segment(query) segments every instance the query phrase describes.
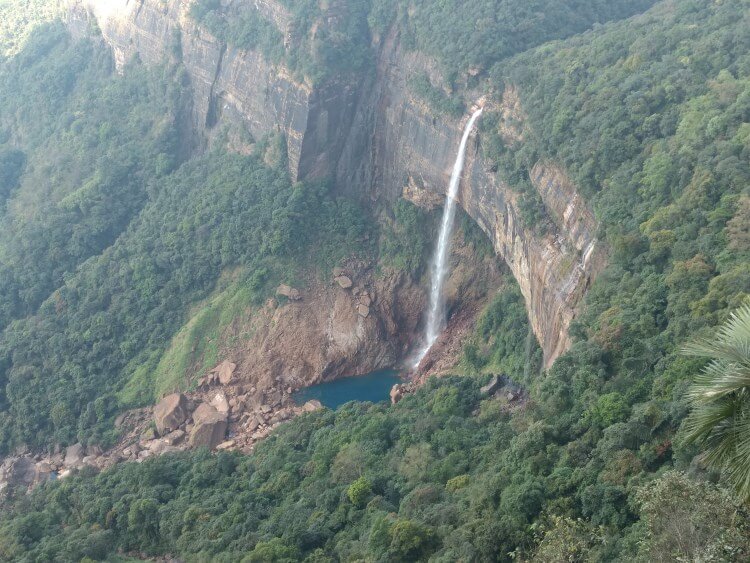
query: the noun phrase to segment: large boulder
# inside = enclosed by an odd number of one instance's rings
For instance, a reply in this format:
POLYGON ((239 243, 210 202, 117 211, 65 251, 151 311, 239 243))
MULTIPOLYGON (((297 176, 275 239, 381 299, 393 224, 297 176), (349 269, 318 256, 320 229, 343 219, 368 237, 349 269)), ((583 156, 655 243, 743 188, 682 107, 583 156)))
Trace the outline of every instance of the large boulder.
POLYGON ((217 376, 220 384, 223 385, 228 385, 232 381, 234 372, 236 368, 236 364, 231 362, 227 360, 224 360, 211 371, 217 376))
POLYGON ((347 276, 346 275, 342 275, 334 278, 334 280, 341 288, 346 289, 347 289, 351 288, 353 284, 351 279, 347 276))
POLYGON ((210 404, 212 406, 221 413, 228 413, 230 409, 230 405, 224 392, 220 390, 213 394, 210 404))
POLYGON ((189 413, 188 400, 182 393, 174 393, 163 398, 154 408, 154 417, 157 430, 160 436, 177 429, 187 418, 189 413))
POLYGON ((405 393, 403 386, 400 384, 396 384, 391 388, 390 395, 391 403, 396 404, 404 397, 405 393))
POLYGON ((323 407, 322 403, 318 400, 313 399, 308 401, 304 404, 302 408, 303 408, 304 412, 313 412, 317 410, 322 409, 323 407))
POLYGON ((52 479, 56 474, 55 469, 51 463, 47 461, 41 461, 36 464, 35 473, 35 483, 40 483, 52 479))
POLYGON ((35 465, 32 459, 24 456, 19 458, 11 458, 5 461, 0 468, 0 491, 9 486, 29 486, 34 482, 37 474, 35 465))
POLYGON ((501 376, 494 375, 487 384, 481 387, 480 391, 482 395, 487 396, 494 394, 503 384, 503 380, 501 376))
POLYGON ((292 301, 297 301, 301 299, 301 294, 297 289, 285 284, 282 284, 277 287, 276 292, 276 296, 283 296, 287 298, 292 301))
POLYGON ((193 414, 193 419, 194 425, 190 437, 189 443, 191 447, 207 446, 210 449, 214 449, 218 445, 223 442, 227 427, 227 414, 218 412, 213 406, 206 403, 201 403, 193 414))
POLYGON ((84 445, 77 443, 66 448, 65 457, 63 462, 65 467, 78 467, 82 465, 85 454, 84 445))

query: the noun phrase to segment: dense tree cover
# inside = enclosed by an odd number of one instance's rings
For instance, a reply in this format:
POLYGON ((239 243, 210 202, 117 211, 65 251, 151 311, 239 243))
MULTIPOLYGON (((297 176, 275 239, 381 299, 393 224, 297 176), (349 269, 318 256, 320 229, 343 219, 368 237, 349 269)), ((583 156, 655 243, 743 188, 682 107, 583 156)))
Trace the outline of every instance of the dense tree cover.
MULTIPOLYGON (((352 71, 363 71, 371 59, 371 36, 381 37, 393 29, 398 30, 403 44, 434 57, 445 73, 448 84, 452 86, 458 75, 470 71, 473 76, 500 60, 545 42, 579 33, 598 23, 627 17, 651 6, 655 0, 524 0, 476 0, 468 4, 460 0, 419 0, 406 3, 395 0, 348 0, 341 2, 322 0, 279 0, 289 13, 289 25, 273 22, 255 6, 245 4, 225 7, 217 0, 200 0, 191 6, 191 15, 221 40, 241 48, 260 50, 273 63, 283 62, 286 66, 314 83, 352 71)), ((442 112, 453 114, 461 112, 462 102, 449 99, 425 77, 417 77, 415 91, 442 112)))
POLYGON ((461 0, 417 0, 406 3, 395 0, 373 0, 370 21, 375 30, 384 31, 395 20, 406 44, 436 58, 443 68, 450 84, 460 74, 464 75, 472 69, 474 73, 485 70, 498 61, 551 40, 562 38, 584 31, 594 24, 627 17, 651 6, 655 0, 512 0, 475 0, 468 3, 461 0))
POLYGON ((60 13, 61 6, 57 3, 46 0, 3 0, 0 4, 0 61, 15 54, 21 49, 34 28, 42 22, 51 20, 60 13))
POLYGON ((111 416, 123 406, 153 401, 154 380, 151 373, 171 336, 181 326, 190 303, 207 295, 226 268, 244 267, 238 283, 246 285, 251 294, 263 294, 292 260, 298 265, 328 265, 365 242, 366 221, 357 207, 329 196, 327 184, 292 185, 287 176, 285 158, 277 138, 256 144, 257 157, 228 156, 217 151, 178 168, 179 136, 176 123, 186 90, 178 70, 127 67, 122 76, 113 76, 109 54, 88 41, 73 42, 60 25, 43 27, 17 56, 2 67, 0 122, 8 133, 0 150, 1 193, 6 209, 0 241, 0 286, 2 290, 2 326, 15 318, 0 337, 0 442, 5 449, 19 442, 38 445, 89 439, 106 443, 112 439, 111 416))
POLYGON ((17 55, 0 66, 0 219, 3 225, 0 235, 0 330, 12 319, 29 314, 82 263, 113 243, 147 201, 147 182, 167 174, 177 164, 181 149, 177 124, 185 104, 183 78, 179 72, 161 68, 129 67, 123 76, 113 76, 111 56, 95 41, 73 41, 61 23, 41 27, 17 55))
MULTIPOLYGON (((708 336, 750 294, 750 169, 750 54, 747 0, 662 3, 648 14, 532 50, 493 68, 490 73, 496 93, 507 83, 519 86, 528 118, 524 144, 503 148, 491 111, 481 121, 482 146, 504 176, 528 196, 528 170, 541 157, 563 163, 596 211, 603 243, 611 249, 609 265, 589 290, 585 309, 572 327, 575 344, 546 374, 536 374, 538 355, 516 290, 509 286, 481 318, 461 365, 469 372, 505 372, 528 388, 528 401, 514 410, 478 394, 487 375, 434 381, 394 407, 357 405, 311 414, 284 426, 249 456, 196 452, 164 457, 43 486, 0 519, 0 554, 8 559, 102 558, 116 549, 178 554, 188 558, 259 561, 332 560, 435 561, 575 558, 597 560, 749 559, 747 509, 711 481, 719 477, 696 461, 697 447, 685 441, 686 389, 705 361, 680 355, 680 346, 696 335, 708 336)), ((155 365, 164 343, 184 321, 184 303, 209 295, 221 270, 245 263, 248 291, 256 291, 273 276, 273 265, 330 241, 332 256, 367 228, 351 204, 330 199, 322 186, 291 186, 282 171, 261 163, 260 154, 252 157, 210 154, 148 184, 144 209, 112 247, 85 262, 33 317, 14 323, 4 336, 4 441, 105 440, 112 395, 150 388, 139 367, 155 365), (335 234, 318 242, 305 238, 325 230, 335 234)), ((421 215, 404 203, 393 212, 404 223, 384 227, 380 245, 411 268, 419 262, 397 236, 419 241, 421 215)), ((22 188, 28 164, 9 157, 10 195, 22 188)), ((436 25, 451 27, 463 14, 434 12, 436 25)), ((537 202, 528 199, 525 221, 540 221, 537 202)))
POLYGON ((434 221, 434 214, 429 213, 403 199, 399 199, 393 206, 393 217, 383 217, 379 245, 379 253, 381 265, 408 272, 416 279, 423 273, 428 257, 433 245, 434 221))
MULTIPOLYGON (((201 451, 151 458, 141 464, 122 464, 97 476, 89 474, 43 485, 29 495, 17 496, 14 508, 0 517, 0 558, 33 561, 103 559, 119 550, 157 555, 167 553, 191 560, 284 562, 297 561, 480 561, 509 560, 510 554, 539 561, 600 560, 611 550, 607 529, 572 517, 547 515, 539 525, 531 526, 541 509, 571 511, 566 495, 577 478, 561 468, 551 471, 555 458, 565 459, 577 453, 564 445, 553 421, 540 420, 531 412, 509 415, 497 400, 479 398, 479 381, 465 377, 434 381, 394 406, 350 403, 335 412, 328 410, 310 414, 281 427, 250 456, 201 451)), ((717 487, 674 474, 639 489, 632 513, 644 516, 632 556, 645 561, 667 561, 677 554, 694 561, 698 555, 714 555, 714 560, 741 559, 749 554, 747 519, 743 508, 717 487)), ((617 455, 618 468, 607 478, 614 484, 627 470, 627 461, 617 455)))
POLYGON ((281 5, 288 10, 288 23, 277 24, 269 19, 254 6, 245 4, 225 9, 218 0, 199 0, 191 6, 191 16, 222 41, 240 48, 258 50, 272 63, 282 63, 300 78, 316 84, 327 78, 338 78, 341 74, 363 71, 371 58, 367 20, 369 0, 348 0, 343 3, 331 3, 319 0, 280 0, 281 5))
POLYGON ((530 383, 532 378, 539 375, 541 368, 542 352, 529 324, 524 302, 520 289, 515 282, 508 280, 505 287, 500 291, 479 318, 473 336, 464 344, 462 364, 471 372, 500 373, 507 375, 517 382, 530 383))
POLYGON ((3 415, 3 440, 6 446, 16 441, 34 444, 65 442, 78 439, 106 442, 112 434, 103 435, 114 409, 123 406, 111 395, 121 389, 130 377, 136 376, 135 391, 125 396, 136 403, 153 401, 152 382, 147 377, 172 334, 179 328, 190 303, 207 295, 225 268, 244 266, 249 276, 246 283, 258 291, 268 282, 255 274, 278 281, 278 271, 294 259, 300 267, 311 262, 304 252, 316 243, 311 256, 340 257, 364 235, 365 224, 360 214, 349 203, 328 198, 326 185, 291 185, 284 170, 269 168, 253 157, 213 154, 188 162, 171 175, 150 186, 149 201, 124 234, 110 248, 87 262, 43 303, 37 314, 9 326, 2 341, 6 411, 3 415))
MULTIPOLYGON (((568 501, 595 525, 627 530, 633 521, 633 490, 653 471, 691 459, 697 448, 686 445, 680 428, 687 410, 686 387, 705 361, 681 356, 680 347, 694 335, 713 335, 713 328, 750 295, 749 247, 746 234, 750 172, 750 44, 747 2, 737 1, 720 3, 688 2, 662 4, 648 14, 527 53, 493 70, 496 83, 519 85, 528 119, 524 143, 502 149, 491 113, 481 123, 486 154, 510 180, 527 178, 530 167, 542 157, 564 163, 594 208, 601 225, 599 236, 610 249, 610 264, 589 290, 585 309, 572 328, 576 343, 545 376, 533 381, 538 413, 554 423, 565 452, 541 473, 570 475, 569 490, 553 503, 564 516, 568 501)), ((637 526, 610 547, 632 553, 627 534, 636 534, 637 526)))

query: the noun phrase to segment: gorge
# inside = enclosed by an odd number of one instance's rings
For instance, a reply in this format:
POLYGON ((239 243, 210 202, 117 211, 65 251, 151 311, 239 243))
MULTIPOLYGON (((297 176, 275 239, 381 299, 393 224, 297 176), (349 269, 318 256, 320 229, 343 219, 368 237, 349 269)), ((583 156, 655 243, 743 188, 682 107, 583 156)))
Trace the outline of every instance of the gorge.
MULTIPOLYGON (((69 26, 82 34, 94 20, 110 46, 119 67, 135 55, 150 65, 174 56, 183 63, 193 90, 192 120, 196 145, 205 145, 224 124, 235 127, 241 123, 254 138, 276 130, 284 133, 291 174, 294 179, 335 177, 338 190, 356 190, 369 199, 393 201, 408 187, 440 194, 448 183, 455 140, 461 137, 461 123, 455 118, 443 115, 436 118, 412 93, 408 77, 434 71, 432 63, 400 46, 397 32, 385 34, 377 46, 376 72, 363 80, 345 75, 314 85, 296 81, 282 65, 268 63, 262 53, 239 49, 217 39, 190 19, 188 2, 181 0, 131 2, 117 0, 105 3, 74 0, 69 10, 69 26), (180 37, 175 50, 165 38, 180 37)), ((568 328, 590 282, 604 266, 604 253, 595 239, 596 221, 562 167, 552 162, 537 162, 530 179, 548 210, 553 226, 541 237, 520 220, 517 196, 485 163, 477 146, 467 147, 467 178, 457 200, 488 236, 520 285, 534 331, 544 352, 544 365, 548 368, 569 344, 568 328)), ((486 105, 501 113, 516 114, 521 104, 510 88, 486 105)), ((284 34, 288 23, 284 6, 270 0, 259 5, 284 34)), ((508 143, 523 142, 510 136, 508 143)))
POLYGON ((747 419, 750 272, 750 11, 745 0, 3 0, 0 11, 0 561, 239 561, 243 563, 649 561, 750 561, 750 439, 741 431, 747 419))

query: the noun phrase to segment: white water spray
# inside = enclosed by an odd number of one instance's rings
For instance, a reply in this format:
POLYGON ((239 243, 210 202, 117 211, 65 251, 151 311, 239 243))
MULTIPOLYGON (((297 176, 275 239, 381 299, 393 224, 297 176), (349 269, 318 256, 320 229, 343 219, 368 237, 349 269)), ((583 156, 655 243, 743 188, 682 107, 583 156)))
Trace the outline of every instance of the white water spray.
POLYGON ((466 148, 470 134, 476 121, 482 113, 482 107, 473 113, 464 130, 453 169, 444 207, 440 232, 431 265, 431 287, 429 305, 423 346, 415 357, 414 368, 418 367, 437 339, 445 322, 444 302, 442 293, 447 270, 447 261, 450 254, 450 246, 454 222, 456 201, 464 164, 466 148))

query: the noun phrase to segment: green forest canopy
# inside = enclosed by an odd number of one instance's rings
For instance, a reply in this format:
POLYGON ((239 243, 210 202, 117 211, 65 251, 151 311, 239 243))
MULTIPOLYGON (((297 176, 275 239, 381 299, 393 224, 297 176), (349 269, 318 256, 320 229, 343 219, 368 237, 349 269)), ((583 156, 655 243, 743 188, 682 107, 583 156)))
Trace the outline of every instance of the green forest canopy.
MULTIPOLYGON (((35 560, 53 556, 102 558, 118 549, 201 558, 258 561, 368 557, 374 560, 508 560, 511 552, 542 558, 564 553, 601 560, 692 558, 747 559, 747 511, 720 487, 670 471, 676 468, 702 476, 680 429, 687 412, 685 392, 703 360, 682 357, 678 349, 695 335, 707 335, 750 295, 750 11, 745 0, 661 2, 647 13, 556 42, 591 24, 560 35, 541 26, 538 37, 479 61, 472 47, 492 38, 461 24, 463 54, 440 58, 449 70, 481 63, 495 93, 511 83, 519 88, 528 115, 526 144, 506 147, 495 132, 499 116, 488 113, 480 123, 482 148, 508 182, 526 194, 528 169, 542 157, 563 163, 597 213, 611 261, 589 292, 584 309, 572 328, 575 345, 544 375, 527 368, 538 360, 516 288, 507 288, 482 317, 459 366, 468 376, 433 382, 395 407, 360 405, 309 415, 284 427, 248 457, 192 451, 43 486, 0 519, 2 557, 35 560), (528 407, 515 413, 479 396, 477 387, 500 368, 529 391, 528 407), (694 546, 674 546, 668 531, 692 521, 694 546)), ((4 221, 15 218, 0 238, 3 303, 1 436, 4 446, 113 438, 111 399, 130 379, 137 364, 157 355, 184 320, 183 302, 207 295, 224 266, 243 265, 254 288, 264 284, 250 275, 319 247, 334 255, 351 236, 375 228, 369 215, 352 203, 333 199, 323 185, 291 185, 282 167, 269 166, 260 158, 212 153, 184 163, 175 128, 184 102, 179 69, 130 67, 123 77, 112 77, 106 58, 89 42, 75 43, 55 26, 2 67, 0 122, 7 132, 0 150, 4 221), (106 176, 115 166, 75 165, 86 173, 74 178, 64 164, 80 162, 85 151, 103 151, 92 163, 121 154, 106 147, 133 146, 132 174, 106 176), (33 201, 61 231, 29 229, 36 217, 20 215, 20 201, 33 201), (101 198, 117 200, 115 230, 101 230, 101 198), (52 199, 44 191, 49 176, 61 187, 52 199), (50 145, 63 153, 44 169, 50 145), (327 230, 333 235, 310 241, 301 235, 327 230), (32 253, 40 259, 26 263, 12 257, 32 253), (240 230, 232 219, 234 212, 244 219, 240 230), (90 86, 102 96, 82 96, 90 86), (47 272, 53 257, 60 270, 47 272)), ((403 204, 394 211, 401 224, 383 229, 392 262, 417 269, 421 261, 392 234, 407 233, 422 245, 421 218, 403 204)), ((441 56, 423 35, 450 28, 470 11, 432 12, 434 19, 419 33, 420 3, 399 25, 413 26, 413 47, 441 56)), ((631 14, 591 15, 589 23, 631 14)), ((614 3, 616 10, 644 8, 634 3, 614 3)))

